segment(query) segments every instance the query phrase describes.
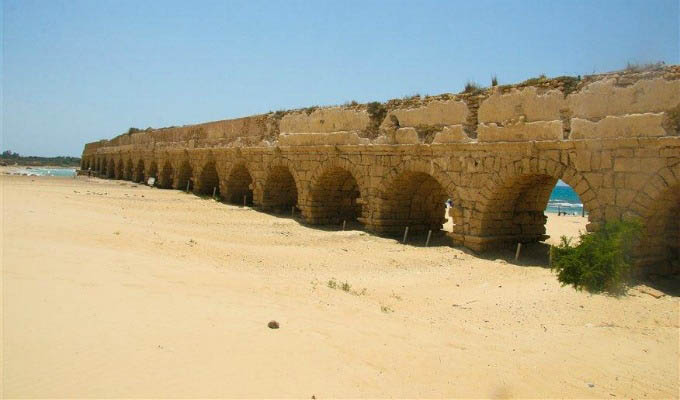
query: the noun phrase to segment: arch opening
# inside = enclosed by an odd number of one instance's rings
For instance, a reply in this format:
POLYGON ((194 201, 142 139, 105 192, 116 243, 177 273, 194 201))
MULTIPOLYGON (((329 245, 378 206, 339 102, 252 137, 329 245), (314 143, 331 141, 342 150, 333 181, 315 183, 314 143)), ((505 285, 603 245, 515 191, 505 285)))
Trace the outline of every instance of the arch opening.
POLYGON ((158 184, 160 188, 172 188, 173 180, 173 175, 174 173, 173 168, 170 162, 166 161, 160 173, 158 184))
POLYGON ((203 195, 212 195, 215 190, 215 195, 219 197, 220 193, 220 189, 219 187, 220 181, 215 162, 209 162, 202 168, 199 181, 197 186, 198 194, 203 195))
POLYGON ((232 171, 227 180, 227 201, 234 204, 244 204, 244 196, 245 198, 245 205, 253 205, 253 180, 247 168, 244 164, 240 164, 232 169, 232 171))
POLYGON ((155 181, 154 186, 157 185, 158 175, 158 167, 156 162, 155 160, 151 162, 148 173, 148 178, 154 178, 156 182, 155 181))
POLYGON ((586 212, 578 194, 572 187, 553 176, 542 174, 530 174, 519 176, 504 182, 491 193, 490 197, 479 218, 481 219, 480 236, 494 239, 492 247, 546 241, 555 245, 559 244, 561 236, 577 239, 580 232, 584 231, 587 223, 586 212))
POLYGON ((145 178, 145 167, 143 159, 140 159, 137 164, 135 171, 134 181, 137 182, 144 182, 145 178))
POLYGON ((99 158, 97 162, 97 167, 96 169, 99 174, 103 173, 104 167, 105 162, 106 162, 105 158, 103 159, 99 158))
POLYGON ((447 201, 450 197, 440 183, 433 177, 427 173, 409 171, 398 175, 391 183, 383 195, 384 200, 380 212, 381 217, 379 223, 378 229, 383 232, 392 234, 403 233, 405 228, 409 227, 409 233, 423 233, 431 230, 435 233, 439 233, 443 228, 446 221, 445 215, 447 201))
POLYGON ((292 207, 297 206, 298 195, 297 191, 297 187, 293 176, 288 168, 284 166, 277 166, 271 170, 265 184, 263 195, 262 206, 265 210, 269 210, 279 212, 290 211, 292 207))
POLYGON ((115 176, 116 179, 122 179, 124 172, 124 161, 121 159, 116 163, 115 176))
POLYGON ((680 184, 673 187, 668 188, 654 204, 652 210, 644 221, 643 233, 638 251, 640 256, 640 265, 643 269, 642 275, 656 274, 663 275, 680 272, 680 184))
MULTIPOLYGON (((177 185, 177 189, 183 190, 187 190, 187 184, 191 181, 193 173, 192 167, 189 162, 185 160, 181 165, 179 171, 177 185)), ((189 185, 189 190, 193 189, 189 185)))
POLYGON ((110 158, 107 164, 106 171, 106 178, 114 178, 115 174, 115 163, 113 159, 114 158, 110 158))
POLYGON ((131 159, 128 159, 125 166, 124 174, 123 176, 125 180, 132 180, 133 178, 133 163, 131 159))
POLYGON ((312 222, 318 224, 340 224, 344 221, 351 223, 356 223, 362 220, 362 202, 360 189, 354 176, 348 171, 342 168, 337 167, 324 172, 312 189, 311 194, 311 199, 310 210, 312 222))

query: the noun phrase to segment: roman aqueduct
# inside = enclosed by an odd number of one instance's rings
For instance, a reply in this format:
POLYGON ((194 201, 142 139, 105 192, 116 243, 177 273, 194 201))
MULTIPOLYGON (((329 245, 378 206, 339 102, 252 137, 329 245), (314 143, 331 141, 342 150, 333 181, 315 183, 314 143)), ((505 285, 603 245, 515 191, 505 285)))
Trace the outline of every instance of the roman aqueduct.
POLYGON ((409 227, 410 232, 439 231, 444 220, 445 200, 454 202, 448 213, 455 224, 449 234, 455 244, 480 251, 520 242, 539 241, 545 239, 545 206, 558 178, 570 185, 581 198, 589 218, 588 231, 597 230, 605 220, 638 217, 645 222, 645 235, 640 250, 640 264, 655 272, 680 271, 680 66, 669 66, 642 71, 629 71, 584 77, 536 78, 520 84, 469 90, 463 93, 399 99, 387 102, 295 110, 195 125, 134 132, 85 145, 81 167, 103 177, 139 181, 155 176, 159 188, 189 189, 198 194, 217 194, 225 201, 238 204, 246 203, 267 210, 297 210, 309 224, 339 224, 345 220, 361 224, 368 230, 383 234, 397 234, 409 227))

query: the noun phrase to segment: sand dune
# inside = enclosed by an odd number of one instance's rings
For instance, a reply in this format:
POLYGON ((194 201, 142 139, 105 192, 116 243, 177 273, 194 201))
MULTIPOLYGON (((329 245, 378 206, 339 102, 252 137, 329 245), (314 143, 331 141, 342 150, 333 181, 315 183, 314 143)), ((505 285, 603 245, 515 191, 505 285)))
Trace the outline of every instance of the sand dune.
MULTIPOLYGON (((512 252, 480 258, 469 252, 444 246, 422 247, 417 237, 410 246, 362 232, 305 227, 293 219, 206 200, 177 191, 155 189, 120 181, 2 176, 2 241, 3 319, 2 390, 5 397, 387 397, 488 397, 669 398, 678 396, 678 298, 665 296, 658 299, 634 289, 624 298, 591 295, 560 286, 549 269, 532 264, 532 257, 512 263, 512 252), (328 286, 330 280, 351 285, 348 291, 328 286), (281 324, 277 331, 266 327, 272 318, 281 324)), ((575 235, 585 222, 578 217, 550 217, 549 233, 575 235)))

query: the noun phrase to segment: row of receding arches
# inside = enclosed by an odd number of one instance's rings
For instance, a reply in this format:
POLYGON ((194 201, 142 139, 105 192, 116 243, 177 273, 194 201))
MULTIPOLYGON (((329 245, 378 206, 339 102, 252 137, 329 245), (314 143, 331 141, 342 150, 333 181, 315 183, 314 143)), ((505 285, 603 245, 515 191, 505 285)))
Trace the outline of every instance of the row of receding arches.
MULTIPOLYGON (((457 201, 456 191, 443 183, 443 179, 422 171, 405 170, 385 178, 378 192, 368 196, 368 187, 362 187, 360 179, 347 168, 332 166, 324 169, 312 182, 308 191, 301 192, 291 168, 286 165, 275 165, 268 170, 257 199, 255 193, 256 183, 246 163, 236 164, 224 173, 224 193, 220 193, 220 172, 214 160, 204 164, 194 179, 194 169, 187 159, 177 168, 167 160, 158 165, 155 160, 146 168, 144 160, 95 158, 84 161, 83 167, 93 169, 108 178, 125 179, 141 182, 150 177, 155 177, 157 187, 188 190, 201 195, 217 194, 228 203, 251 205, 255 203, 266 211, 289 211, 294 207, 303 210, 308 221, 315 224, 340 224, 344 221, 362 223, 381 233, 401 233, 406 226, 413 233, 441 230, 447 221, 446 202, 449 198, 457 201)), ((475 233, 479 236, 501 236, 540 240, 545 233, 546 218, 544 212, 552 191, 558 181, 557 177, 543 173, 525 173, 497 182, 493 189, 484 194, 485 200, 471 209, 451 213, 453 226, 448 229, 468 234, 475 233)), ((661 195, 646 217, 648 235, 655 236, 645 252, 654 251, 653 257, 672 262, 680 259, 680 186, 676 184, 661 195)))
MULTIPOLYGON (((108 178, 123 179, 141 182, 150 177, 156 178, 156 187, 188 190, 201 195, 218 195, 228 203, 253 205, 255 200, 254 191, 255 186, 253 177, 245 163, 237 164, 230 169, 225 180, 225 193, 220 193, 220 174, 214 161, 208 162, 201 168, 195 182, 193 167, 186 159, 177 169, 167 160, 160 166, 153 160, 147 170, 144 160, 121 159, 117 163, 113 158, 103 158, 84 163, 83 167, 89 168, 93 165, 95 171, 108 178)), ((381 206, 378 211, 380 223, 376 230, 386 233, 402 231, 406 225, 412 233, 440 230, 446 220, 445 211, 448 194, 436 179, 426 173, 409 171, 397 176, 387 188, 381 206)), ((356 177, 349 170, 339 167, 332 167, 324 171, 312 186, 306 199, 305 206, 310 221, 316 224, 340 224, 344 222, 364 222, 368 213, 368 198, 363 197, 356 177)), ((281 165, 272 167, 263 183, 258 205, 265 210, 278 211, 289 211, 294 208, 300 209, 300 188, 288 166, 281 165)))

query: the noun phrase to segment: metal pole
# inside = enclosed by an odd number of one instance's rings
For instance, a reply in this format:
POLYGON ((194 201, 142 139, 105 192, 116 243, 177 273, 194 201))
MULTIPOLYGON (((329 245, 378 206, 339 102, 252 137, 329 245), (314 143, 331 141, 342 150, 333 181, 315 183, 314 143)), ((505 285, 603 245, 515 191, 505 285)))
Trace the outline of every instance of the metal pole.
POLYGON ((519 257, 522 244, 520 243, 518 243, 517 246, 517 248, 515 256, 515 261, 517 261, 519 257))
POLYGON ((342 230, 345 231, 346 229, 346 220, 343 220, 342 230))
POLYGON ((186 191, 188 194, 190 185, 190 180, 187 181, 186 191))
POLYGON ((295 212, 295 206, 292 206, 291 209, 291 216, 294 216, 295 212))
POLYGON ((243 206, 246 207, 246 198, 247 198, 245 194, 243 197, 243 206))
POLYGON ((432 230, 429 230, 428 233, 425 246, 428 247, 429 245, 429 243, 431 238, 432 230))
POLYGON ((409 229, 408 226, 405 229, 403 239, 403 241, 401 242, 406 243, 408 232, 409 229))
POLYGON ((216 197, 216 187, 213 188, 213 192, 212 196, 214 200, 216 197))

